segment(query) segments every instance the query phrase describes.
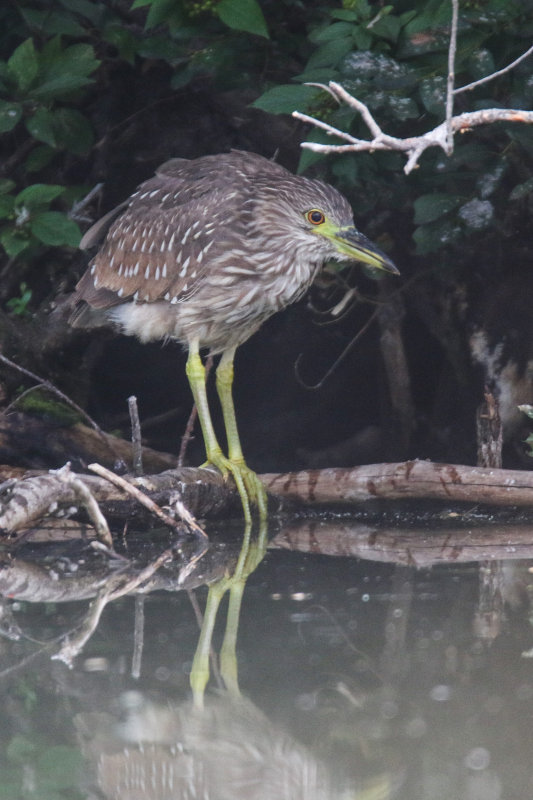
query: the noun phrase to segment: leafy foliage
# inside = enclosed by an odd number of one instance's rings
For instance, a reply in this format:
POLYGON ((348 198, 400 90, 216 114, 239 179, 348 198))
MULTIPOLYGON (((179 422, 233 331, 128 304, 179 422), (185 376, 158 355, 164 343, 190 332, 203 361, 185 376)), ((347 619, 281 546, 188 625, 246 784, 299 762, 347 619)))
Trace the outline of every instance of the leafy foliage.
POLYGON ((13 737, 6 748, 7 763, 1 766, 3 778, 0 788, 0 799, 11 800, 15 797, 28 798, 37 795, 44 800, 65 800, 69 798, 82 798, 78 788, 83 761, 81 753, 78 749, 65 745, 50 746, 38 737, 31 739, 25 736, 19 735, 13 737), (33 786, 27 784, 26 774, 32 774, 33 786))
MULTIPOLYGON (((336 79, 371 108, 385 131, 401 136, 421 133, 443 120, 450 19, 450 0, 403 0, 387 6, 366 0, 321 3, 293 0, 271 3, 254 0, 133 0, 129 5, 79 0, 23 0, 0 9, 0 150, 5 158, 0 180, 0 245, 12 266, 12 310, 26 308, 18 302, 32 284, 31 269, 49 248, 75 248, 81 236, 72 206, 86 191, 87 161, 94 158, 108 133, 106 113, 117 105, 112 93, 114 75, 129 70, 134 77, 160 64, 159 80, 166 84, 167 93, 190 91, 201 81, 218 90, 239 89, 256 93, 255 107, 269 113, 288 114, 298 108, 363 138, 369 133, 353 110, 338 106, 317 85, 336 79), (21 277, 28 287, 20 294, 21 277)), ((458 138, 452 159, 434 150, 426 154, 417 173, 403 180, 401 155, 386 153, 347 155, 330 159, 320 165, 352 200, 371 235, 373 218, 397 240, 397 246, 424 256, 449 249, 466 254, 465 244, 521 231, 533 205, 533 130, 510 125, 477 130, 475 134, 458 138)), ((526 0, 470 0, 462 2, 455 78, 458 85, 475 80, 510 62, 529 46, 533 25, 526 0)), ((531 108, 533 89, 530 59, 502 78, 456 96, 456 111, 499 105, 531 108)), ((299 168, 304 170, 322 159, 304 150, 299 168)), ((332 142, 319 131, 310 131, 312 140, 332 142)))
MULTIPOLYGON (((319 94, 304 84, 335 80, 368 106, 386 132, 398 136, 421 134, 440 123, 444 117, 451 5, 447 0, 390 4, 379 9, 364 0, 344 3, 344 9, 329 9, 329 17, 311 31, 308 39, 315 45, 302 72, 289 84, 272 87, 256 100, 255 106, 271 113, 286 113, 292 105, 360 138, 369 138, 368 130, 357 115, 345 108, 336 108, 325 91, 319 94)), ((414 236, 417 254, 425 255, 450 246, 457 245, 487 229, 505 231, 512 226, 511 218, 524 210, 516 204, 509 206, 507 198, 531 204, 531 158, 524 159, 524 150, 533 153, 533 130, 526 126, 519 130, 510 127, 479 130, 475 137, 458 137, 454 156, 450 159, 435 151, 425 156, 416 176, 409 179, 414 236)), ((510 62, 528 48, 533 22, 525 3, 489 0, 461 4, 458 48, 456 60, 456 86, 479 79, 510 62)), ((357 156, 357 175, 351 183, 365 194, 365 213, 382 210, 385 196, 389 212, 406 212, 405 185, 399 188, 397 178, 403 162, 392 154, 376 154, 371 162, 365 155, 357 156)), ((497 105, 531 108, 532 97, 531 60, 500 79, 456 96, 456 112, 497 105)), ((306 150, 300 162, 303 169, 322 157, 306 150)), ((309 140, 332 143, 322 132, 312 130, 309 140)))

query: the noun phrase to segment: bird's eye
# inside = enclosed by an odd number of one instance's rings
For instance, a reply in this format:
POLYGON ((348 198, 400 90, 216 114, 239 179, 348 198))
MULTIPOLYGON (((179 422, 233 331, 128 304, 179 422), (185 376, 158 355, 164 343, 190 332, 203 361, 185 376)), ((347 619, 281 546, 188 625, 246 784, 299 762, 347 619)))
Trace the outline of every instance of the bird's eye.
POLYGON ((319 225, 325 223, 325 216, 322 211, 317 209, 313 209, 307 212, 306 217, 309 222, 314 225, 319 225))

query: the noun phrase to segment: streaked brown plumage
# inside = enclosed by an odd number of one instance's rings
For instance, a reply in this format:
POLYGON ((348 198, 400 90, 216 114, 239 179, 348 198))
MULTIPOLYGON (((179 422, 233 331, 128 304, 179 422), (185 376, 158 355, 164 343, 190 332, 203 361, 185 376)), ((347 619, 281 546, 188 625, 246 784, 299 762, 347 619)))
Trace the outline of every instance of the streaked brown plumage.
POLYGON ((82 304, 73 316, 73 325, 84 325, 95 319, 113 324, 144 341, 174 337, 189 348, 188 376, 199 410, 209 462, 234 475, 249 518, 245 494, 259 502, 262 516, 267 512, 264 492, 255 475, 245 467, 237 433, 231 395, 234 350, 254 333, 266 318, 302 297, 327 259, 358 259, 392 272, 398 272, 390 260, 355 229, 351 208, 339 191, 324 183, 293 175, 282 167, 253 153, 235 152, 192 160, 174 159, 161 166, 154 177, 142 184, 131 198, 94 225, 83 237, 82 247, 88 248, 104 241, 78 285, 74 299, 82 304), (228 436, 229 460, 223 456, 210 422, 199 351, 202 347, 223 355, 217 374, 228 436))

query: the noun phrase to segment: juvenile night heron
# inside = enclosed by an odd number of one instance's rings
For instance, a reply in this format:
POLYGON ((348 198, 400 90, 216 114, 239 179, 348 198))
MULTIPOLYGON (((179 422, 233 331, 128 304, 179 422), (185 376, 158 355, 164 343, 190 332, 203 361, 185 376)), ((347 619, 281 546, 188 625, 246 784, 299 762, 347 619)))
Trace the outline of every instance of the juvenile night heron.
POLYGON ((154 177, 143 183, 129 199, 105 216, 84 235, 80 247, 87 248, 103 243, 76 287, 75 299, 79 304, 72 321, 79 326, 107 321, 143 341, 172 338, 188 347, 187 374, 200 419, 208 463, 233 476, 242 501, 245 518, 251 520, 250 502, 257 504, 261 518, 267 517, 266 493, 256 474, 247 467, 239 440, 232 394, 234 351, 254 333, 267 318, 302 297, 326 260, 357 260, 392 273, 398 272, 389 258, 355 228, 351 209, 345 198, 328 184, 294 175, 275 163, 253 153, 234 151, 227 154, 206 156, 194 160, 174 159, 161 166, 154 177), (205 369, 199 353, 204 347, 212 354, 222 354, 215 377, 223 414, 228 446, 227 457, 219 445, 210 416, 205 385, 205 369))

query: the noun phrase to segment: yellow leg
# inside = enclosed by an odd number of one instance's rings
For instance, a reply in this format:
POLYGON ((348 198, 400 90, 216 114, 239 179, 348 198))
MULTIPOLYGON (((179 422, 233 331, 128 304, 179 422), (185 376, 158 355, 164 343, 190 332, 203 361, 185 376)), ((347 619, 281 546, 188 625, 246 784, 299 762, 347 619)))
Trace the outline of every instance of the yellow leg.
MULTIPOLYGON (((199 347, 197 342, 191 342, 186 368, 187 375, 197 409, 203 435, 206 451, 207 461, 221 471, 224 476, 231 474, 234 480, 242 502, 245 521, 250 523, 251 517, 249 495, 242 466, 240 462, 235 463, 224 455, 216 437, 210 414, 207 397, 205 369, 199 354, 199 347)), ((247 471, 243 461, 242 463, 247 471)))
POLYGON ((258 506, 260 520, 267 519, 267 492, 255 472, 248 468, 244 459, 237 426, 232 390, 234 371, 234 364, 235 348, 224 351, 216 372, 216 385, 223 413, 228 446, 229 460, 239 472, 246 488, 247 496, 258 506))

